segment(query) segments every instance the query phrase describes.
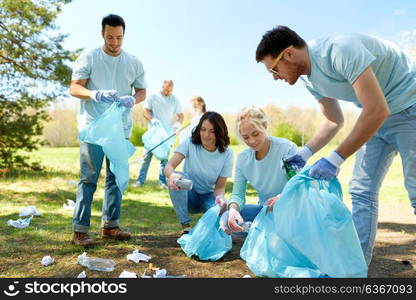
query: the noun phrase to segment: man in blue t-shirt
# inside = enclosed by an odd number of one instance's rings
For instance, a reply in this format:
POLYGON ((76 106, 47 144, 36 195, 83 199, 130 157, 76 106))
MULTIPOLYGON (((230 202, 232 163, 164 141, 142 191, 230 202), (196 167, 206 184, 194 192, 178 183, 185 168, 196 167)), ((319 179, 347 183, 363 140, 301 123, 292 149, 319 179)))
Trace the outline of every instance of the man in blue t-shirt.
MULTIPOLYGON (((125 31, 125 24, 123 19, 116 15, 108 15, 102 19, 102 36, 104 40, 104 46, 82 53, 74 64, 70 91, 71 95, 80 99, 80 109, 78 117, 78 124, 79 130, 84 129, 107 110, 115 100, 127 108, 122 116, 125 139, 129 138, 132 125, 131 116, 131 109, 135 104, 144 101, 146 94, 146 84, 144 76, 145 72, 141 63, 137 58, 121 49, 125 31)), ((102 147, 94 144, 80 142, 80 181, 78 185, 77 198, 73 219, 74 243, 83 246, 90 246, 95 243, 88 235, 90 225, 91 205, 104 158, 104 153, 102 147)), ((122 194, 116 184, 115 176, 110 169, 110 162, 106 156, 106 182, 102 218, 102 236, 115 239, 121 240, 130 238, 130 234, 122 231, 119 227, 122 194)))
POLYGON ((381 184, 395 155, 399 152, 402 158, 405 184, 412 206, 416 210, 416 76, 416 66, 396 45, 378 38, 360 34, 349 34, 333 36, 311 41, 307 43, 287 26, 279 26, 264 35, 256 50, 256 60, 264 64, 275 80, 284 80, 292 86, 300 76, 306 87, 317 100, 326 119, 321 125, 314 137, 293 156, 288 159, 289 164, 303 167, 308 159, 328 143, 344 124, 343 115, 337 99, 352 102, 362 109, 359 117, 349 135, 330 155, 317 161, 310 170, 310 175, 318 179, 330 180, 336 176, 342 163, 357 150, 356 161, 349 189, 352 198, 353 210, 353 218, 367 263, 370 263, 376 235, 378 208, 378 195, 381 184))
MULTIPOLYGON (((181 105, 179 101, 172 93, 174 85, 172 80, 164 80, 161 91, 150 96, 145 102, 143 106, 143 115, 148 121, 150 126, 154 126, 157 124, 161 124, 166 133, 170 136, 180 128, 184 118, 181 105)), ((135 184, 135 187, 139 187, 145 184, 148 170, 153 156, 152 151, 146 155, 146 156, 140 168, 138 177, 135 184)), ((167 159, 160 161, 159 176, 159 184, 161 188, 167 188, 166 178, 164 174, 164 169, 168 161, 167 159)))

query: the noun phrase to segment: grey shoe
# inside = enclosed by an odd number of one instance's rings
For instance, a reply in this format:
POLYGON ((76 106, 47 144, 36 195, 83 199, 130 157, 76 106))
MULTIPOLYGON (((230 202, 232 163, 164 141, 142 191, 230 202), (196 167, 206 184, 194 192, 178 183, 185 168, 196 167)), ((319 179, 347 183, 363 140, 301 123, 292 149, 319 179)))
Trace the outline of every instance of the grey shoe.
POLYGON ((162 183, 161 182, 159 186, 161 190, 162 189, 168 189, 168 186, 166 184, 162 183))

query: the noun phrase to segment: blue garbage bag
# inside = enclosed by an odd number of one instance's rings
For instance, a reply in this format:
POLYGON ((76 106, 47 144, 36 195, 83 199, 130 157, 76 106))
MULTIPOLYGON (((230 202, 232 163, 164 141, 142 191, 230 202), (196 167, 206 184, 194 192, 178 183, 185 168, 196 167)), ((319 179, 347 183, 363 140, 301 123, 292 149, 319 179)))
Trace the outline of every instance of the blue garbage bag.
POLYGON ((108 109, 85 128, 79 132, 79 139, 84 142, 98 145, 102 147, 106 156, 110 161, 110 169, 115 176, 117 186, 123 194, 129 183, 129 166, 128 159, 135 153, 135 148, 127 138, 126 140, 123 128, 122 115, 123 112, 126 108, 122 106, 118 106, 118 103, 113 103, 108 109))
MULTIPOLYGON (((148 151, 163 141, 169 138, 169 134, 160 122, 150 126, 147 131, 143 134, 142 139, 143 145, 144 143, 144 148, 148 151)), ((168 159, 169 152, 171 147, 175 141, 175 137, 171 137, 170 139, 159 145, 156 149, 152 150, 152 154, 159 160, 164 160, 168 159)))
POLYGON ((250 270, 258 277, 283 277, 287 278, 296 277, 326 277, 319 270, 310 260, 288 244, 276 233, 273 213, 267 212, 267 208, 265 205, 254 220, 249 231, 245 241, 240 251, 240 257, 245 260, 250 270))
POLYGON ((201 260, 217 261, 232 249, 232 238, 221 229, 219 224, 220 218, 219 214, 221 209, 219 205, 215 205, 205 212, 203 216, 199 219, 197 223, 188 234, 182 235, 177 241, 180 245, 182 249, 188 257, 196 256, 201 260))
POLYGON ((336 177, 330 181, 316 180, 308 175, 310 167, 306 167, 286 184, 280 198, 276 203, 273 209, 273 213, 276 233, 288 244, 310 260, 322 273, 332 277, 366 277, 368 270, 352 218, 351 213, 342 201, 342 189, 336 177))

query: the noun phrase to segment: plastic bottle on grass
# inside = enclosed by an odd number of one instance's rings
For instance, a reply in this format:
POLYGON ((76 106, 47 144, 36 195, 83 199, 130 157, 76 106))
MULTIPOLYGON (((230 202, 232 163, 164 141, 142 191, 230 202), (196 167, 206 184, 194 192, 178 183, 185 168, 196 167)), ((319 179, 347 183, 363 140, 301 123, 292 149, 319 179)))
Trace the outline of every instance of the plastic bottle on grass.
POLYGON ((113 271, 116 264, 113 260, 110 259, 94 258, 87 257, 87 253, 85 251, 83 254, 78 256, 78 263, 90 269, 91 270, 100 271, 111 272, 113 271))
POLYGON ((252 222, 248 221, 244 222, 239 224, 237 224, 243 228, 243 232, 249 232, 250 228, 251 228, 252 222))

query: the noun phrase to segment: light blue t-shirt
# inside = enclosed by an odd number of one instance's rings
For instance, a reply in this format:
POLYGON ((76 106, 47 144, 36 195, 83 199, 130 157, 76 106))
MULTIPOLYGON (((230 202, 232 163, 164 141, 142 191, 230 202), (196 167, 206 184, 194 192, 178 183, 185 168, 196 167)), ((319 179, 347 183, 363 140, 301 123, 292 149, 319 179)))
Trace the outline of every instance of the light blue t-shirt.
MULTIPOLYGON (((72 80, 77 80, 88 79, 86 87, 90 90, 117 90, 117 96, 133 95, 133 88, 146 88, 145 73, 142 64, 139 59, 123 50, 118 56, 111 56, 105 53, 101 47, 84 52, 78 57, 73 66, 72 80)), ((81 100, 78 118, 78 126, 79 130, 83 129, 110 107, 111 104, 103 103, 98 103, 92 100, 81 100)), ((132 125, 131 114, 131 109, 126 109, 122 116, 124 133, 127 139, 130 135, 132 125)))
POLYGON ((183 169, 185 176, 193 181, 193 189, 198 193, 203 194, 213 192, 215 184, 219 176, 227 178, 232 176, 233 157, 233 153, 231 149, 227 147, 224 153, 220 153, 217 148, 214 152, 207 151, 202 145, 196 145, 192 143, 191 138, 188 138, 179 145, 174 152, 176 153, 180 153, 185 156, 184 168, 183 169))
POLYGON ((357 107, 362 107, 351 86, 357 78, 367 67, 371 65, 386 99, 391 113, 397 113, 411 106, 416 103, 416 64, 412 61, 393 43, 378 38, 360 34, 345 34, 311 41, 307 43, 311 64, 311 75, 301 77, 306 87, 317 100, 326 97, 353 102, 357 107))
POLYGON ((178 99, 172 94, 165 96, 160 92, 151 95, 144 103, 144 107, 152 111, 152 115, 162 123, 166 130, 169 135, 173 133, 173 127, 172 129, 175 114, 182 113, 182 108, 180 103, 178 99))
POLYGON ((287 181, 285 173, 281 166, 282 159, 295 154, 297 151, 297 146, 292 142, 286 139, 269 136, 270 144, 269 153, 261 160, 256 160, 256 152, 250 148, 243 150, 238 156, 236 162, 232 195, 228 201, 228 205, 235 202, 240 207, 240 211, 243 209, 246 202, 246 193, 247 183, 251 184, 258 194, 260 206, 269 199, 281 193, 287 181))

